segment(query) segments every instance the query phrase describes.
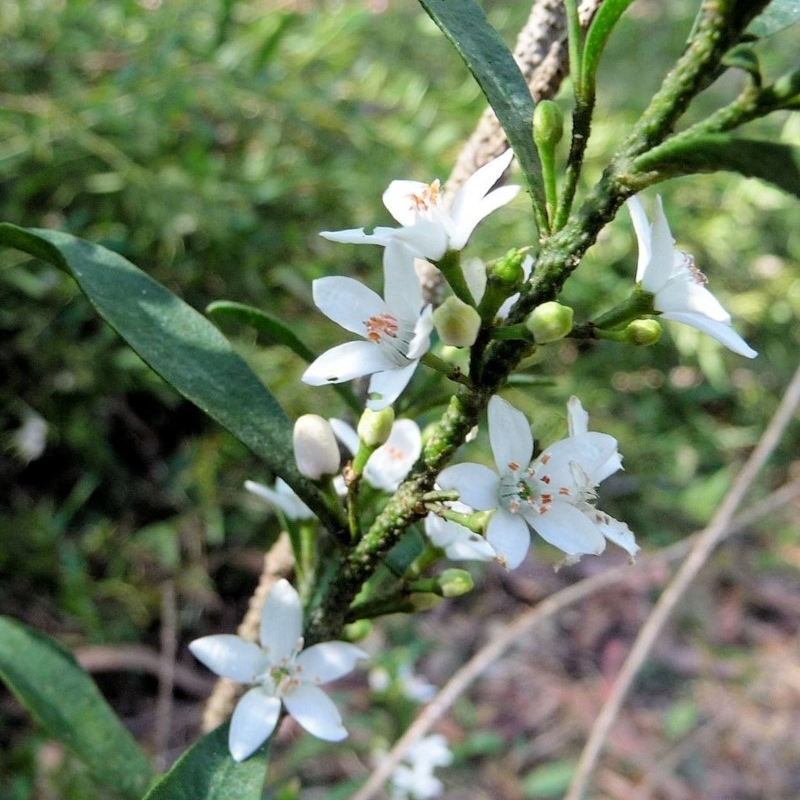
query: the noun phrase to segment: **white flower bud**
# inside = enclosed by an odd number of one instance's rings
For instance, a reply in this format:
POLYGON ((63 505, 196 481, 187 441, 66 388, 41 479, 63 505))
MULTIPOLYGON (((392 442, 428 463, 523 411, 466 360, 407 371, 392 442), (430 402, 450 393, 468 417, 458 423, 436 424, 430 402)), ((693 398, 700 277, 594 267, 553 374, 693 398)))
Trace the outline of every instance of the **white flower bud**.
POLYGON ((294 426, 293 439, 294 454, 297 465, 301 473, 307 477, 316 481, 325 476, 333 475, 339 472, 340 466, 340 454, 338 445, 331 426, 328 421, 318 415, 307 414, 299 417, 294 426))
POLYGON ((525 321, 525 326, 532 335, 537 344, 544 344, 562 339, 569 334, 573 326, 573 309, 554 301, 549 301, 540 305, 529 314, 525 321))

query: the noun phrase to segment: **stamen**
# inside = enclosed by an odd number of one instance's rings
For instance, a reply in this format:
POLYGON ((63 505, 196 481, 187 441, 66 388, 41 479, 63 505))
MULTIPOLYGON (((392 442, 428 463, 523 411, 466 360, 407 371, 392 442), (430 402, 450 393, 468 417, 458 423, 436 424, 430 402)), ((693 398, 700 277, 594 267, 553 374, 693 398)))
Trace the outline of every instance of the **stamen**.
POLYGON ((414 210, 421 213, 439 204, 440 192, 440 181, 437 179, 425 187, 420 194, 412 193, 409 196, 414 210))
POLYGON ((387 311, 379 315, 371 317, 364 322, 367 332, 366 336, 372 342, 379 343, 385 335, 392 338, 396 337, 399 330, 399 324, 396 318, 387 311))
POLYGON ((697 268, 694 257, 690 254, 686 253, 682 253, 684 261, 684 264, 698 285, 704 285, 708 283, 708 280, 704 273, 697 268))

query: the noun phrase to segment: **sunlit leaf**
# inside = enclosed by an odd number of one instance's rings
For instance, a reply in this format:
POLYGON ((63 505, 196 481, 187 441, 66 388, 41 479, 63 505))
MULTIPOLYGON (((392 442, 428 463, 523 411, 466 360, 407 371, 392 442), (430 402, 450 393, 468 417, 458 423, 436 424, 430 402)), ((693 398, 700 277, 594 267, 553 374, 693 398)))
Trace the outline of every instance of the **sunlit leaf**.
POLYGON ((333 527, 340 527, 340 518, 316 487, 299 473, 293 458, 291 423, 279 404, 217 328, 202 315, 117 253, 62 232, 23 228, 0 222, 0 244, 15 247, 69 272, 99 313, 149 366, 185 397, 226 428, 261 457, 272 470, 283 478, 321 519, 333 527))
POLYGON ((761 38, 772 35, 800 21, 800 0, 774 0, 769 5, 748 27, 747 32, 761 38))
POLYGON ((545 206, 545 197, 539 158, 532 139, 532 121, 534 105, 528 86, 511 53, 497 32, 488 22, 481 7, 473 0, 419 0, 422 6, 450 40, 474 76, 501 124, 524 172, 536 207, 543 210, 545 206))
POLYGON ((8 617, 0 617, 0 676, 23 705, 51 736, 66 745, 87 767, 97 780, 110 787, 126 798, 140 798, 152 780, 153 774, 145 755, 108 705, 95 684, 70 653, 50 638, 8 617))
POLYGON ((719 134, 703 136, 673 143, 667 142, 652 153, 646 153, 635 161, 635 168, 639 171, 659 170, 664 178, 685 174, 720 171, 732 171, 769 182, 789 193, 800 197, 800 147, 758 140, 741 139, 719 134))
POLYGON ((633 0, 605 0, 598 9, 587 31, 584 45, 582 69, 582 85, 594 88, 596 73, 600 58, 613 29, 624 12, 633 0))
POLYGON ((268 747, 262 747, 251 757, 240 763, 236 763, 229 754, 227 741, 229 724, 226 723, 204 736, 182 755, 169 772, 153 787, 143 800, 258 800, 262 797, 268 759, 268 747))

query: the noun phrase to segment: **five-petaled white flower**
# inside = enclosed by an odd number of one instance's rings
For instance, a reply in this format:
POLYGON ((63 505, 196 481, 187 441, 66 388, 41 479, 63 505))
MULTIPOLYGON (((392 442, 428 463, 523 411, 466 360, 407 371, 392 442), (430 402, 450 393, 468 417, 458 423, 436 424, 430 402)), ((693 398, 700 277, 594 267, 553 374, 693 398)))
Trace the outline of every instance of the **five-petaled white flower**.
POLYGON ((273 732, 278 721, 282 702, 290 715, 308 732, 324 740, 338 741, 348 736, 337 708, 319 686, 344 675, 352 670, 357 660, 367 658, 367 654, 354 645, 343 642, 322 642, 303 650, 302 623, 303 612, 299 596, 288 581, 281 579, 272 589, 263 608, 260 624, 260 645, 229 634, 205 636, 188 645, 194 656, 218 675, 252 686, 238 702, 232 716, 229 734, 229 750, 235 761, 241 761, 253 754, 273 732))
POLYGON ((453 755, 448 746, 447 740, 442 734, 433 734, 420 739, 409 748, 404 757, 404 762, 397 766, 392 773, 391 779, 392 791, 392 800, 428 800, 441 794, 444 787, 442 781, 433 774, 436 767, 447 766, 452 763, 453 755))
POLYGON ((479 169, 465 183, 455 197, 451 208, 447 211, 438 179, 429 184, 408 180, 393 180, 383 195, 383 203, 402 228, 379 227, 369 234, 363 228, 321 233, 323 237, 336 242, 386 244, 399 240, 417 256, 438 260, 448 250, 463 250, 478 223, 491 213, 512 200, 520 190, 520 186, 512 185, 492 189, 513 160, 513 150, 508 150, 479 169))
MULTIPOLYGON (((422 445, 421 431, 415 421, 401 418, 393 423, 389 437, 384 444, 375 449, 368 459, 363 472, 364 478, 372 487, 389 492, 394 492, 405 478, 421 453, 422 445)), ((357 452, 360 444, 357 432, 343 420, 333 418, 329 421, 337 437, 354 456, 357 452)))
POLYGON ((616 440, 609 435, 581 430, 582 417, 574 412, 572 419, 576 433, 549 446, 532 462, 533 438, 525 415, 497 396, 490 400, 488 408, 489 436, 497 472, 482 464, 463 463, 446 468, 438 477, 439 486, 458 490, 462 501, 479 510, 495 509, 487 528, 487 540, 510 569, 522 563, 530 544, 530 526, 543 538, 566 553, 570 562, 587 553, 598 554, 604 550, 606 534, 613 540, 624 540, 616 528, 622 524, 594 509, 595 489, 599 482, 621 466, 616 440))
POLYGON ((358 281, 347 277, 335 276, 318 279, 313 282, 313 296, 315 304, 328 317, 346 329, 364 337, 365 341, 350 342, 336 346, 319 356, 306 370, 302 377, 303 382, 313 385, 337 383, 372 374, 367 405, 371 410, 379 410, 392 404, 410 381, 420 359, 430 347, 430 334, 433 326, 431 306, 423 308, 422 291, 413 268, 413 256, 401 246, 389 245, 385 254, 385 300, 358 281))
POLYGON ((689 325, 709 335, 736 353, 752 359, 758 354, 732 329, 730 316, 715 297, 706 287, 707 279, 697 267, 691 255, 674 249, 674 241, 664 214, 661 198, 657 197, 656 213, 651 227, 640 200, 634 196, 627 201, 638 241, 639 251, 636 280, 644 290, 654 295, 654 308, 666 319, 689 325))

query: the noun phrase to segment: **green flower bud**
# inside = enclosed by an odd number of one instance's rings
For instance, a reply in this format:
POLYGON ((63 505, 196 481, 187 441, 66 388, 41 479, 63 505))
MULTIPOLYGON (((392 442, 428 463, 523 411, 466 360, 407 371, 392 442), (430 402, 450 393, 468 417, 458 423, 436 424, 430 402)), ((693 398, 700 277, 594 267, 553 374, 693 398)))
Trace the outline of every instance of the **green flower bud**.
POLYGON ((390 436, 395 417, 394 410, 391 406, 378 411, 374 411, 368 408, 363 411, 357 426, 357 431, 359 439, 365 446, 371 449, 376 449, 385 443, 390 436))
POLYGON ((558 104, 551 100, 540 100, 534 109, 533 120, 533 137, 537 148, 553 148, 562 138, 564 125, 563 114, 558 104))
POLYGON ((324 477, 338 473, 340 468, 340 451, 332 429, 328 421, 318 415, 307 414, 298 418, 294 426, 293 435, 294 456, 299 470, 303 475, 313 480, 317 481, 324 477))
POLYGON ((520 290, 524 281, 524 275, 522 264, 526 256, 524 251, 517 249, 510 249, 506 255, 490 263, 487 267, 487 280, 491 283, 505 288, 507 297, 520 290))
POLYGON ((533 336, 536 344, 544 344, 562 339, 569 334, 573 326, 573 309, 554 301, 550 301, 542 304, 536 308, 529 314, 524 323, 525 327, 533 336))
POLYGON ((344 637, 346 641, 353 642, 357 642, 363 640, 372 631, 373 625, 369 620, 363 619, 344 626, 344 637))
POLYGON ((438 578, 442 596, 446 598, 453 598, 467 593, 474 588, 474 581, 470 573, 462 569, 451 568, 443 571, 438 578))
POLYGON ((662 334, 662 326, 660 322, 654 319, 641 319, 633 321, 627 325, 623 332, 624 336, 624 340, 639 346, 648 346, 657 342, 662 334))
POLYGON ((475 309, 454 296, 449 296, 433 314, 433 321, 441 339, 445 344, 457 347, 464 347, 471 346, 476 340, 481 324, 481 317, 475 309))

